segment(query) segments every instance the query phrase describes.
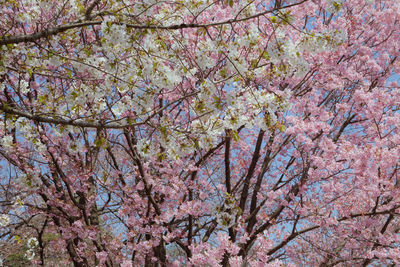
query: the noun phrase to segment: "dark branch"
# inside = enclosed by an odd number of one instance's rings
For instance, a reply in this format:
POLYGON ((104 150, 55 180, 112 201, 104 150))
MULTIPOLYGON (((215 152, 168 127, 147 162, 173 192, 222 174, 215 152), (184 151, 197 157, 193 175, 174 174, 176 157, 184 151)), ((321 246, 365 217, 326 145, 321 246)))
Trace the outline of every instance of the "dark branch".
MULTIPOLYGON (((297 3, 292 4, 277 8, 276 7, 272 9, 261 12, 251 16, 239 19, 231 19, 219 22, 212 23, 206 24, 196 24, 192 23, 188 24, 177 24, 168 26, 156 25, 140 25, 123 23, 117 22, 112 22, 115 24, 126 25, 126 27, 136 29, 143 29, 166 30, 178 30, 188 28, 205 28, 212 27, 241 22, 257 18, 273 12, 279 10, 290 8, 301 4, 309 0, 304 0, 297 3)), ((25 35, 20 35, 0 38, 0 45, 14 44, 28 42, 33 42, 39 39, 49 37, 68 30, 71 29, 87 26, 100 25, 103 21, 89 21, 85 22, 81 22, 71 23, 55 27, 31 34, 25 35)))

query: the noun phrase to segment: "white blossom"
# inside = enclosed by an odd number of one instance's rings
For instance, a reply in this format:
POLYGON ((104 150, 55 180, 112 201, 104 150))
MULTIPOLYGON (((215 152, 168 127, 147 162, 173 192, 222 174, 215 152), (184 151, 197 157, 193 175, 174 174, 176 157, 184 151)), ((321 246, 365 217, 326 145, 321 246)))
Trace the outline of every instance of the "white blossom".
POLYGON ((30 261, 34 259, 35 255, 35 253, 32 249, 28 249, 25 254, 25 258, 30 261))
POLYGON ((4 214, 3 214, 1 215, 0 216, 0 226, 3 227, 7 227, 5 226, 9 225, 10 221, 10 217, 8 215, 4 214))
POLYGON ((14 145, 13 144, 13 137, 8 135, 2 137, 0 141, 1 145, 5 150, 9 152, 13 150, 14 145))
POLYGON ((27 94, 30 91, 29 84, 27 81, 23 80, 21 80, 20 85, 20 90, 23 94, 27 94))
POLYGON ((342 1, 340 0, 328 0, 327 3, 326 11, 331 12, 329 13, 334 13, 338 12, 341 8, 342 4, 342 1))
POLYGON ((121 102, 123 101, 120 101, 116 103, 112 106, 112 111, 118 118, 126 109, 124 103, 121 102))
POLYGON ((27 242, 27 246, 31 249, 33 249, 39 245, 38 240, 34 237, 32 237, 28 239, 27 242))

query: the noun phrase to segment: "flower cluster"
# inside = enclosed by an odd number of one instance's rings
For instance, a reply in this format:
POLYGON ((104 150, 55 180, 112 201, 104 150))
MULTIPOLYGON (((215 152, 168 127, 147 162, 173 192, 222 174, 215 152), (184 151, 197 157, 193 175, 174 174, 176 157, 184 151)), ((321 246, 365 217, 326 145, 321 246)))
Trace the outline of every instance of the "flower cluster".
POLYGON ((35 251, 35 249, 39 244, 38 240, 34 237, 27 239, 27 243, 28 249, 25 254, 26 259, 30 261, 34 259, 35 255, 34 249, 35 251))
POLYGON ((0 216, 0 226, 2 227, 6 227, 10 222, 10 217, 8 215, 4 214, 3 214, 1 215, 0 216))
POLYGON ((241 214, 241 209, 237 206, 238 204, 236 199, 231 195, 227 193, 226 194, 225 200, 222 206, 219 206, 215 208, 215 215, 218 225, 224 228, 229 228, 235 225, 241 214))

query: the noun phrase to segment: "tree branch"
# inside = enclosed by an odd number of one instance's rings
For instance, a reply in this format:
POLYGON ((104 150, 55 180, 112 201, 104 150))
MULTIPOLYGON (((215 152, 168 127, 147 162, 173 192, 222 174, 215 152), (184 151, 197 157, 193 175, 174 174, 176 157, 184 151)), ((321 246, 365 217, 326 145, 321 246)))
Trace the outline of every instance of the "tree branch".
MULTIPOLYGON (((130 24, 118 22, 112 22, 115 24, 122 25, 126 25, 126 27, 136 29, 143 29, 166 30, 178 30, 188 28, 205 28, 212 27, 241 22, 257 18, 273 12, 279 10, 290 8, 299 5, 308 1, 309 0, 304 0, 297 3, 292 4, 281 7, 275 7, 271 9, 256 14, 251 16, 239 19, 231 19, 213 23, 203 24, 193 24, 195 23, 183 24, 185 23, 167 26, 157 25, 144 25, 130 24)), ((81 27, 88 26, 100 25, 103 21, 92 21, 82 22, 78 21, 78 22, 62 25, 31 34, 25 35, 20 35, 14 36, 4 37, 0 39, 0 46, 2 45, 22 43, 29 42, 33 42, 39 39, 49 37, 68 30, 81 27)))

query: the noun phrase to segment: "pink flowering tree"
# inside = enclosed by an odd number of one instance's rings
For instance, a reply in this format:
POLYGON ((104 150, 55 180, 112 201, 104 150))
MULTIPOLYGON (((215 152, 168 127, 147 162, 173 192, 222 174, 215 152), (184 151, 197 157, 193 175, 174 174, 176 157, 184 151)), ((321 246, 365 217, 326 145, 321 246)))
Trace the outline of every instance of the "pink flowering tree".
MULTIPOLYGON (((49 266, 358 266, 400 266, 400 110, 400 92, 396 77, 400 70, 400 2, 392 0, 191 0, 179 1, 131 0, 0 0, 0 174, 0 244, 19 244, 25 263, 49 266)), ((12 256, 1 246, 0 251, 4 263, 12 264, 12 256)))

